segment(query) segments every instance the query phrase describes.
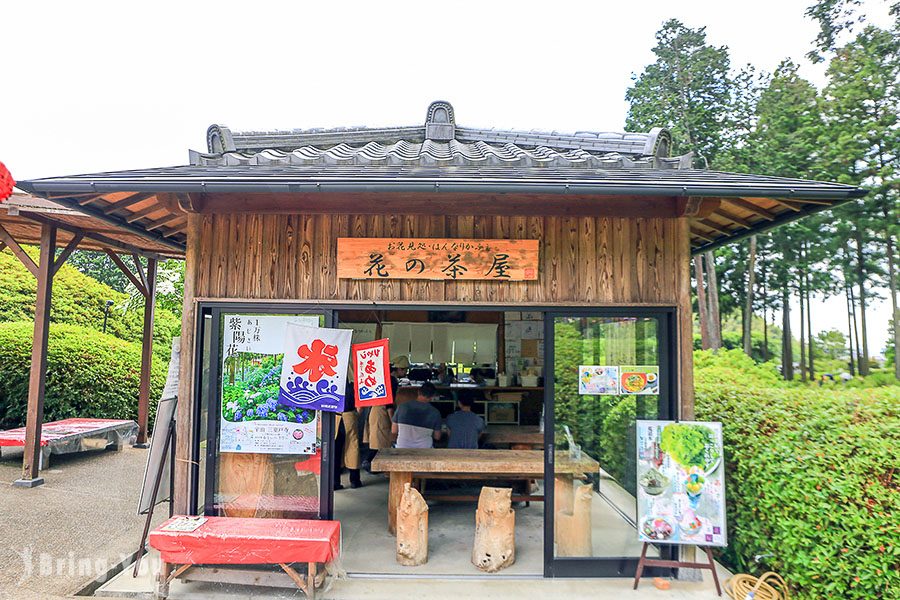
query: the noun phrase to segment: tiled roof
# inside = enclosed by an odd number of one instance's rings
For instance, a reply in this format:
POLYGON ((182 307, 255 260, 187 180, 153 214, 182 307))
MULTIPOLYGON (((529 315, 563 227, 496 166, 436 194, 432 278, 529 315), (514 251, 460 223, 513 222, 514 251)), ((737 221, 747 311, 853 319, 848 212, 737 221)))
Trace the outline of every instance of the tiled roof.
POLYGON ((569 133, 468 128, 456 126, 453 109, 448 103, 440 101, 430 104, 424 126, 377 128, 345 128, 250 132, 233 132, 224 125, 212 125, 207 132, 208 153, 191 152, 191 164, 201 166, 270 165, 332 165, 489 166, 577 168, 641 168, 666 169, 690 167, 690 157, 668 158, 671 141, 668 130, 656 128, 647 133, 580 132, 569 133))

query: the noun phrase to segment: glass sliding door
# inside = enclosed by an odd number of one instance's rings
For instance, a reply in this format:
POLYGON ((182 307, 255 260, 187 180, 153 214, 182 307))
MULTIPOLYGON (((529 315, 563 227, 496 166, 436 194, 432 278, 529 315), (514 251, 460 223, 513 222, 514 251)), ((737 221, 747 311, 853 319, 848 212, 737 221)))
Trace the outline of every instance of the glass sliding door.
POLYGON ((199 485, 205 515, 292 518, 330 518, 332 508, 330 456, 333 419, 331 414, 281 404, 278 393, 283 356, 284 332, 288 323, 319 327, 330 326, 333 318, 330 310, 276 307, 261 305, 219 305, 204 308, 204 353, 202 381, 206 389, 199 392, 203 407, 200 424, 206 431, 199 441, 204 448, 199 485))
MULTIPOLYGON (((670 419, 674 413, 675 393, 673 361, 675 348, 672 312, 664 309, 612 309, 547 314, 545 322, 548 380, 545 384, 545 435, 546 459, 545 482, 545 575, 554 576, 633 575, 642 547, 636 532, 635 420, 640 419, 670 419)), ((652 548, 648 554, 659 557, 659 549, 652 548)))

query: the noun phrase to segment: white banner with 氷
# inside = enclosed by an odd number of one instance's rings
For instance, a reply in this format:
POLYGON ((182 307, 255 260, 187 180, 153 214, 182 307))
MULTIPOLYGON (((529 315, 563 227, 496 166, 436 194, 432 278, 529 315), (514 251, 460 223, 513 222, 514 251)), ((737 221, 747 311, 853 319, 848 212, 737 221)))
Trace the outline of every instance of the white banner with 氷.
POLYGON ((224 314, 222 345, 223 351, 219 441, 219 452, 278 454, 312 454, 316 451, 318 418, 315 410, 301 409, 279 403, 279 385, 282 369, 285 335, 289 324, 318 327, 320 317, 300 315, 248 315, 224 314))
POLYGON ((717 422, 660 421, 638 420, 637 425, 637 495, 638 537, 641 542, 723 547, 727 545, 722 435, 722 424, 717 422))
POLYGON ((309 327, 288 323, 284 345, 284 355, 278 400, 280 404, 301 410, 306 409, 343 413, 345 399, 352 330, 309 327))

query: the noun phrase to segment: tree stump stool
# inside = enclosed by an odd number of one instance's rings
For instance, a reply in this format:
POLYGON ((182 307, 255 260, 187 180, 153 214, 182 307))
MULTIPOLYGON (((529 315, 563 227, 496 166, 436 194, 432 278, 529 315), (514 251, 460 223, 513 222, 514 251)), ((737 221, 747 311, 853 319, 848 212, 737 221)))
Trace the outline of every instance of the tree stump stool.
POLYGON ((515 514, 511 507, 511 488, 485 487, 481 489, 476 515, 475 538, 472 559, 473 564, 482 571, 495 572, 513 564, 515 560, 515 514))
POLYGON ((405 566, 418 566, 426 563, 428 555, 428 507, 422 495, 408 483, 405 483, 403 493, 397 511, 397 538, 396 555, 398 563, 405 566))
POLYGON ((571 510, 560 510, 556 516, 556 555, 562 557, 589 557, 593 555, 592 542, 592 527, 591 510, 593 490, 592 485, 580 485, 574 492, 574 498, 571 510))

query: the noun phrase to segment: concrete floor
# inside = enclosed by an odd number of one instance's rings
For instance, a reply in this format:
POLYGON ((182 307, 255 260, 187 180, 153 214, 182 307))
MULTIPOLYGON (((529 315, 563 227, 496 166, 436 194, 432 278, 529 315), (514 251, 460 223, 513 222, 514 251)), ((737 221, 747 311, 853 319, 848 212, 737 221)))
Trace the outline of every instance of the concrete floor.
MULTIPOLYGON (((325 590, 317 590, 317 598, 323 600, 391 600, 406 599, 425 600, 468 599, 491 600, 524 600, 533 598, 602 599, 627 598, 631 600, 720 600, 709 577, 703 582, 671 581, 671 589, 666 591, 656 589, 650 579, 643 579, 638 590, 632 591, 632 580, 623 578, 585 579, 499 578, 484 577, 456 578, 404 578, 385 576, 367 577, 352 576, 328 581, 325 590)), ((305 598, 304 594, 295 588, 256 587, 223 583, 186 582, 174 581, 170 587, 169 600, 267 600, 305 598)), ((98 590, 97 596, 149 600, 152 596, 156 556, 150 555, 147 567, 137 579, 132 578, 130 572, 122 573, 98 590)), ((719 577, 725 579, 729 574, 720 568, 719 577)))
MULTIPOLYGON (((475 502, 430 502, 429 517, 429 556, 426 565, 411 567, 400 566, 395 560, 395 538, 387 532, 387 506, 388 480, 386 476, 364 474, 364 487, 355 490, 347 488, 335 492, 335 518, 341 521, 343 536, 343 567, 350 574, 422 575, 454 575, 463 576, 486 575, 471 564, 470 560, 474 539, 475 502)), ((594 493, 592 505, 592 517, 594 556, 601 557, 639 556, 641 549, 634 530, 615 509, 624 510, 633 517, 634 502, 626 492, 614 484, 604 482, 603 489, 610 494, 606 499, 594 493)), ((521 503, 515 504, 516 520, 516 562, 499 573, 505 576, 543 576, 543 502, 533 502, 527 507, 521 503)), ((433 481, 428 483, 430 491, 445 482, 433 481)))
MULTIPOLYGON (((75 454, 54 456, 50 467, 42 472, 46 484, 32 489, 15 488, 10 484, 21 476, 22 449, 4 448, 0 460, 0 599, 18 600, 68 598, 129 556, 136 550, 144 520, 136 514, 147 451, 127 447, 121 452, 98 450, 75 454)), ((160 513, 166 513, 166 507, 160 504, 160 513)))

